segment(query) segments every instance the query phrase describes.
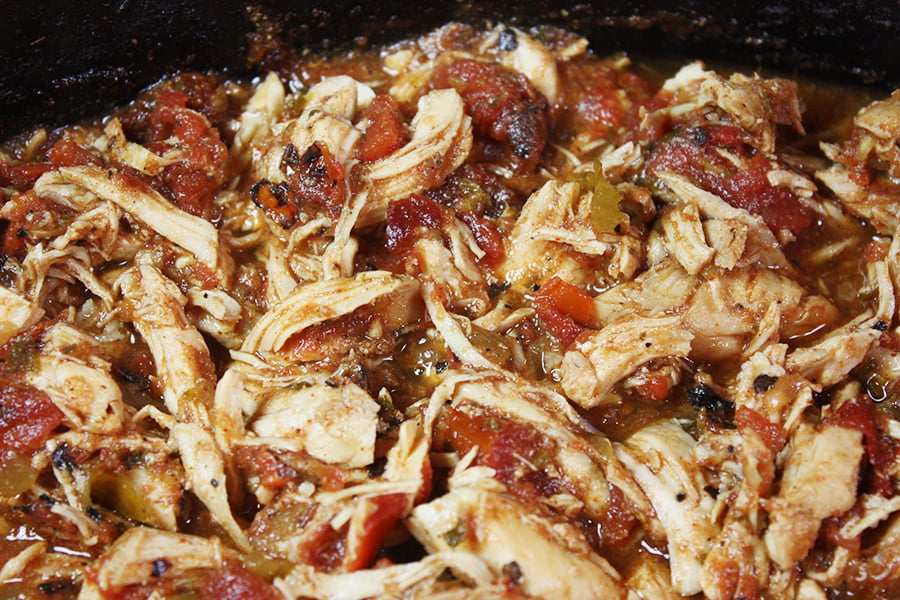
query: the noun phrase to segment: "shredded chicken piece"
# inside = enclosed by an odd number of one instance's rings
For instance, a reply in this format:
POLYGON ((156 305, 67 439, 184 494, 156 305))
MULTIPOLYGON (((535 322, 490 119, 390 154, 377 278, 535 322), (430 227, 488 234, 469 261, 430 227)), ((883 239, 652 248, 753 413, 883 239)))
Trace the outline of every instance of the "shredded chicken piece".
POLYGON ((559 93, 559 78, 554 54, 542 43, 518 29, 513 29, 515 37, 515 49, 507 51, 500 50, 501 63, 508 67, 525 75, 536 89, 544 95, 550 105, 556 104, 559 93))
POLYGON ((385 157, 366 165, 365 174, 370 186, 367 204, 357 223, 359 228, 383 221, 388 201, 400 199, 438 185, 455 169, 462 164, 471 149, 473 139, 471 119, 463 109, 463 103, 458 93, 451 89, 431 91, 419 100, 417 113, 411 124, 412 136, 409 143, 385 157))
POLYGON ((569 398, 586 408, 607 404, 612 401, 608 395, 614 384, 633 372, 637 367, 654 359, 669 357, 685 357, 689 355, 694 334, 684 326, 680 317, 625 317, 603 328, 580 337, 564 356, 561 368, 561 383, 569 398))
POLYGON ((804 558, 813 545, 824 518, 838 515, 851 508, 856 500, 856 485, 861 459, 863 455, 862 434, 857 430, 831 425, 816 431, 810 426, 800 427, 791 439, 778 495, 764 502, 770 521, 764 539, 770 558, 783 569, 789 569, 798 561, 804 558))
POLYGON ((114 171, 107 171, 93 166, 61 167, 58 171, 65 181, 81 186, 101 199, 115 204, 151 229, 188 252, 204 265, 224 283, 230 275, 230 260, 220 247, 218 232, 209 221, 182 211, 148 186, 141 185, 138 180, 127 178, 124 174, 114 171))
POLYGON ((307 386, 281 390, 272 395, 254 416, 249 428, 261 437, 280 439, 272 442, 273 446, 281 445, 280 440, 298 440, 301 448, 311 455, 324 461, 352 468, 368 465, 373 460, 376 429, 379 406, 365 391, 353 384, 337 386, 319 382, 307 386))
POLYGON ((101 358, 102 352, 100 344, 93 338, 64 323, 56 323, 44 335, 45 342, 37 368, 28 374, 28 381, 38 389, 43 390, 65 415, 68 422, 78 429, 94 433, 115 434, 122 428, 125 409, 120 388, 110 374, 111 366, 107 361, 101 358))
POLYGON ((701 589, 702 565, 719 530, 711 519, 712 499, 704 489, 706 484, 696 463, 695 452, 696 442, 673 420, 664 420, 636 432, 622 445, 615 445, 616 455, 632 473, 651 502, 654 510, 665 529, 670 556, 671 582, 674 589, 684 595, 699 593, 701 589))
POLYGON ((125 532, 98 561, 97 569, 85 581, 77 600, 102 600, 130 585, 150 584, 157 577, 163 576, 170 580, 189 576, 191 569, 218 567, 228 552, 216 538, 204 538, 185 534, 164 532, 144 527, 134 527, 125 532))
POLYGON ((379 271, 361 272, 351 278, 334 279, 309 283, 298 287, 286 298, 263 315, 247 335, 241 349, 245 352, 254 352, 289 360, 292 340, 312 326, 358 311, 364 312, 373 318, 370 328, 376 326, 385 336, 389 336, 400 327, 418 316, 417 305, 411 300, 418 290, 418 283, 412 278, 379 271))
POLYGON ((43 311, 40 306, 17 293, 5 287, 0 287, 0 344, 4 344, 22 330, 35 323, 42 317, 43 311))
POLYGON ((214 369, 207 346, 201 335, 189 322, 184 311, 186 300, 172 281, 163 276, 159 270, 149 265, 139 265, 127 271, 120 277, 118 284, 130 310, 130 318, 150 348, 162 386, 164 399, 170 413, 191 422, 208 424, 208 410, 212 403, 214 388, 214 369))
POLYGON ((505 565, 516 563, 524 592, 536 597, 581 598, 600 594, 605 598, 624 598, 624 590, 619 576, 608 563, 589 550, 570 527, 562 524, 555 525, 499 494, 474 487, 463 487, 450 490, 448 494, 415 508, 409 522, 412 534, 432 553, 454 550, 473 553, 486 563, 496 575, 501 573, 505 565), (568 577, 560 578, 559 573, 568 573, 568 577))

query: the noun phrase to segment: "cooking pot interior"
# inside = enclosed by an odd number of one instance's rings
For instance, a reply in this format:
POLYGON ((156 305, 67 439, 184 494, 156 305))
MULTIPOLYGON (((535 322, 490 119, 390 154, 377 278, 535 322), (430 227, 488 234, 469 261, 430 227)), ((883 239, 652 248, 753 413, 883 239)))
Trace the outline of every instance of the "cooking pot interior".
POLYGON ((894 45, 900 39, 895 1, 752 1, 748 2, 639 0, 630 2, 561 0, 470 0, 411 3, 405 0, 351 1, 219 0, 213 3, 182 0, 122 0, 85 3, 51 0, 38 3, 16 2, 5 8, 6 27, 0 43, 0 140, 39 124, 51 126, 96 114, 126 100, 163 75, 179 69, 226 69, 240 76, 252 73, 251 41, 273 36, 291 47, 318 51, 363 44, 376 44, 422 32, 451 20, 477 22, 501 20, 524 26, 545 23, 569 27, 586 36, 597 53, 625 52, 727 61, 753 68, 768 66, 792 73, 808 73, 889 90, 900 86, 900 70, 894 45))

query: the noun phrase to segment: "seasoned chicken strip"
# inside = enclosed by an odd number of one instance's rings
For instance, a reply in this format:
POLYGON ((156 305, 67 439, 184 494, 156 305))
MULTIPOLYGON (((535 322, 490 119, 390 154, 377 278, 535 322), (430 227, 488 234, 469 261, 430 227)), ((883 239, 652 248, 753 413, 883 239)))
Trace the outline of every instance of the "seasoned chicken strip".
POLYGON ((629 375, 639 366, 653 359, 667 357, 685 357, 689 355, 694 334, 684 326, 680 317, 625 317, 599 330, 587 332, 578 338, 564 356, 561 368, 561 381, 563 388, 571 399, 585 408, 599 406, 609 402, 607 395, 615 383, 629 375))
POLYGON ((712 548, 712 543, 718 533, 718 528, 711 518, 713 500, 704 489, 706 484, 697 464, 695 449, 696 443, 674 420, 663 420, 642 429, 627 439, 625 443, 615 445, 616 455, 632 473, 651 502, 658 517, 666 531, 673 589, 684 595, 700 593, 703 561, 712 548))
POLYGON ((414 509, 408 524, 413 535, 432 553, 452 550, 470 552, 482 559, 497 575, 514 562, 521 579, 522 590, 535 597, 580 599, 596 597, 625 599, 625 589, 621 578, 607 562, 590 550, 579 534, 567 525, 551 523, 520 504, 497 493, 474 487, 461 487, 414 509))
POLYGON ((829 424, 818 431, 809 426, 800 427, 790 441, 779 494, 764 503, 770 520, 764 539, 770 558, 783 569, 790 569, 798 561, 804 558, 815 542, 823 519, 839 515, 852 507, 856 500, 857 478, 863 453, 862 434, 857 430, 829 424))

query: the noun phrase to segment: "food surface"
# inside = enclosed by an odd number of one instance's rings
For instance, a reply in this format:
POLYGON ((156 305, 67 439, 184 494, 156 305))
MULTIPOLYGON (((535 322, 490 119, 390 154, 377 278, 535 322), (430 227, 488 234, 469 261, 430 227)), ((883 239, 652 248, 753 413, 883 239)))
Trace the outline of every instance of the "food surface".
POLYGON ((900 340, 897 299, 900 282, 900 94, 867 101, 842 112, 790 79, 713 71, 697 61, 660 76, 620 56, 596 57, 584 39, 563 30, 448 25, 413 41, 329 58, 278 55, 268 75, 246 84, 198 72, 174 75, 104 120, 34 134, 7 144, 0 155, 0 530, 0 598, 154 599, 409 598, 799 599, 892 598, 900 591, 900 340))

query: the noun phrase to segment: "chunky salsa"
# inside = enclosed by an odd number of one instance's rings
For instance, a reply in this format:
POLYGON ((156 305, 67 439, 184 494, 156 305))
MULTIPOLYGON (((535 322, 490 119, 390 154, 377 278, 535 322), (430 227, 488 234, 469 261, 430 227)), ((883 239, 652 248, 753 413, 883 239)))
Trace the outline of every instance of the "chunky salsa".
POLYGON ((453 23, 415 39, 329 58, 284 55, 252 83, 201 73, 174 74, 105 118, 13 139, 0 155, 0 598, 144 599, 585 598, 624 599, 892 598, 900 591, 900 321, 900 95, 873 98, 827 119, 810 119, 824 94, 787 78, 711 70, 697 61, 655 78, 623 56, 597 57, 576 34, 550 28, 475 27, 453 23))

